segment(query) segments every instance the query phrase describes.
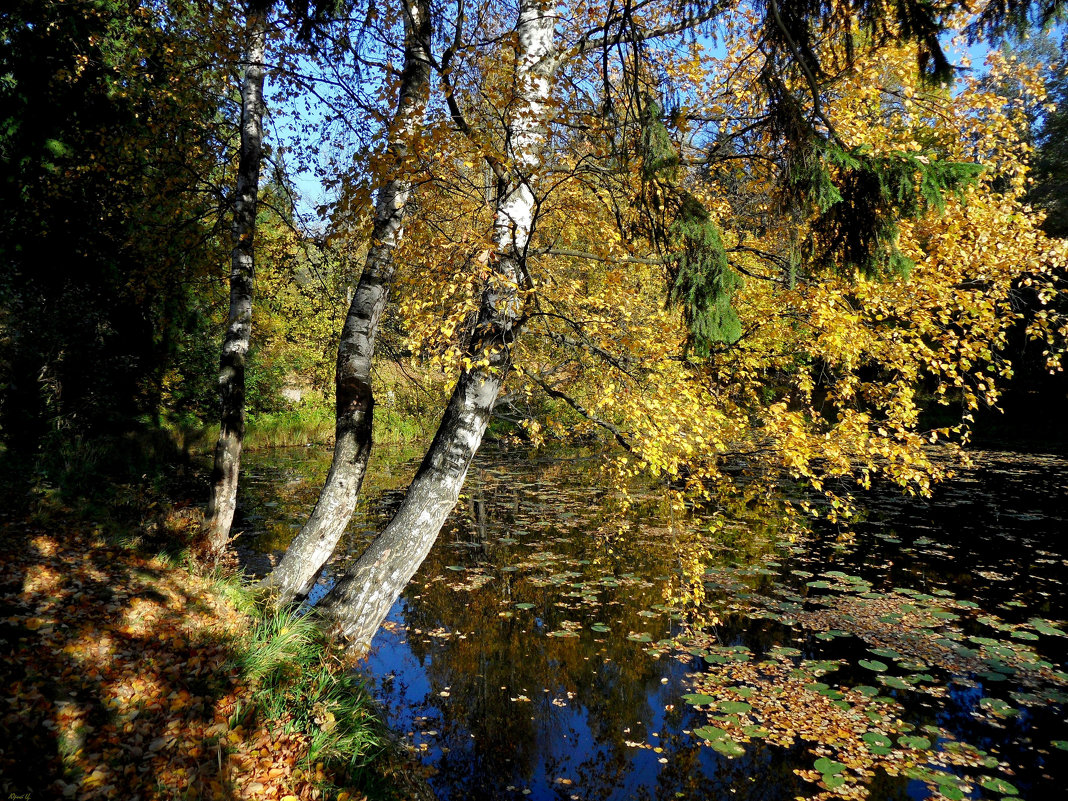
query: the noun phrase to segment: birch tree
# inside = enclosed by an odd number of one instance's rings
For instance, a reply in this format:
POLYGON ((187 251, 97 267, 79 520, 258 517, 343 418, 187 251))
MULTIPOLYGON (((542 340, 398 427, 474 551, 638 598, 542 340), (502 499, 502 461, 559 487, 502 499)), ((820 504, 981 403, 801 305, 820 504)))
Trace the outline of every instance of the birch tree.
MULTIPOLYGON (((540 154, 547 140, 550 81, 557 66, 557 12, 537 2, 521 3, 511 93, 496 99, 497 83, 484 82, 476 93, 488 107, 472 127, 457 100, 450 69, 439 70, 452 123, 472 144, 465 156, 438 153, 439 163, 469 170, 484 157, 495 185, 492 231, 481 258, 445 270, 442 284, 423 272, 410 279, 423 294, 407 308, 441 307, 433 293, 450 293, 480 270, 486 274, 472 325, 463 302, 451 316, 426 315, 426 324, 446 338, 465 330, 454 364, 459 377, 436 435, 395 517, 323 600, 322 609, 357 647, 364 647, 429 550, 456 500, 507 373, 519 353, 524 378, 606 431, 630 453, 618 461, 622 483, 638 471, 655 472, 700 494, 722 477, 718 466, 735 454, 767 464, 765 453, 780 460, 779 469, 822 487, 821 473, 860 472, 866 481, 874 465, 901 484, 922 488, 932 466, 924 457, 911 392, 857 395, 855 378, 871 367, 877 350, 842 357, 849 371, 837 396, 848 401, 836 419, 824 415, 811 379, 829 359, 809 354, 812 331, 838 331, 818 341, 847 349, 861 341, 848 307, 857 296, 887 292, 922 307, 928 282, 904 283, 906 263, 917 260, 906 219, 935 219, 949 204, 955 212, 978 169, 946 151, 913 157, 911 147, 874 147, 857 134, 879 128, 867 119, 854 131, 830 108, 854 73, 857 41, 834 39, 862 27, 869 33, 865 54, 906 41, 914 85, 930 87, 949 70, 936 36, 948 23, 926 7, 899 9, 889 18, 873 6, 814 2, 789 10, 772 1, 758 9, 716 7, 696 16, 680 15, 668 3, 621 11, 585 9, 586 32, 571 30, 565 56, 588 56, 599 68, 567 75, 568 100, 552 105, 560 134, 548 169, 540 154), (671 36, 715 17, 732 43, 718 82, 697 47, 649 52, 652 39, 671 36), (771 224, 737 225, 716 164, 741 162, 748 192, 771 224), (545 380, 545 353, 575 365, 600 361, 583 404, 545 380), (532 355, 515 346, 525 324, 557 350, 532 355), (528 259, 535 220, 554 228, 540 253, 535 277, 528 259), (714 132, 702 141, 686 132, 687 120, 703 120, 714 132), (504 122, 503 147, 486 144, 495 116, 504 122), (791 251, 790 227, 804 239, 801 270, 791 251), (674 90, 690 106, 660 111, 674 90), (533 191, 549 170, 553 191, 533 191), (593 242, 592 252, 566 245, 568 240, 593 242), (580 261, 607 266, 583 271, 580 261), (868 414, 874 398, 884 405, 868 414)), ((919 350, 893 367, 910 382, 920 382, 925 367, 919 350)), ((900 351, 885 310, 871 318, 895 360, 900 351)), ((995 22, 981 16, 974 29, 982 32, 995 22)), ((936 289, 942 299, 956 291, 949 283, 936 289)), ((899 139, 921 140, 907 130, 899 139)))
POLYGON ((240 150, 236 187, 233 200, 232 249, 230 276, 230 303, 220 362, 218 385, 220 394, 220 430, 215 450, 204 536, 206 552, 218 556, 227 546, 236 506, 242 444, 245 427, 245 370, 251 334, 253 291, 255 269, 254 250, 258 189, 263 152, 263 131, 265 64, 269 12, 273 4, 272 0, 250 0, 246 8, 243 74, 241 83, 240 150))
POLYGON ((372 446, 372 422, 374 403, 371 374, 378 324, 387 303, 395 271, 394 253, 403 236, 405 217, 413 190, 410 174, 409 142, 422 120, 430 91, 431 61, 428 49, 431 41, 431 16, 428 0, 414 0, 403 5, 405 35, 404 59, 395 114, 389 133, 390 158, 380 182, 376 200, 372 240, 361 275, 350 304, 339 344, 336 374, 336 436, 332 463, 323 489, 309 519, 265 583, 282 603, 308 592, 322 566, 331 555, 353 513, 372 446))
POLYGON ((436 434, 395 516, 350 569, 341 577, 320 605, 336 626, 357 648, 366 648, 397 597, 424 560, 459 495, 470 463, 482 440, 497 396, 510 366, 520 308, 520 287, 526 283, 526 250, 535 217, 535 197, 532 185, 540 165, 550 94, 550 79, 554 64, 556 11, 543 0, 521 0, 516 30, 514 95, 506 105, 505 137, 508 167, 495 162, 497 183, 491 250, 483 256, 489 275, 483 290, 478 316, 462 370, 436 434))

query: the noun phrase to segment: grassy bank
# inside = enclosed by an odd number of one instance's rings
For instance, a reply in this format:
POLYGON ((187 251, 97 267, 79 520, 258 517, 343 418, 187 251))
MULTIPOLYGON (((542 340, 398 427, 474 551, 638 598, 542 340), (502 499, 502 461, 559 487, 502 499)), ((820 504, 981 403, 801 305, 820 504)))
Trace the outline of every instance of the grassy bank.
MULTIPOLYGON (((0 672, 0 790, 6 796, 126 799, 288 799, 398 797, 390 788, 402 784, 387 774, 389 736, 360 680, 311 619, 261 611, 235 577, 198 573, 183 559, 149 555, 104 536, 99 527, 55 510, 42 514, 31 517, 0 516, 0 595, 3 605, 0 635, 7 656, 0 672)), ((160 531, 127 538, 143 542, 158 540, 160 531)), ((181 536, 181 516, 172 535, 181 536)))
MULTIPOLYGON (((243 447, 248 450, 333 443, 335 433, 334 411, 323 406, 306 405, 283 411, 249 413, 243 447)), ((384 407, 376 409, 373 424, 375 445, 386 446, 408 445, 430 440, 438 421, 424 415, 384 407)), ((193 420, 176 420, 168 422, 168 429, 187 454, 210 453, 218 437, 218 424, 203 424, 193 420)))

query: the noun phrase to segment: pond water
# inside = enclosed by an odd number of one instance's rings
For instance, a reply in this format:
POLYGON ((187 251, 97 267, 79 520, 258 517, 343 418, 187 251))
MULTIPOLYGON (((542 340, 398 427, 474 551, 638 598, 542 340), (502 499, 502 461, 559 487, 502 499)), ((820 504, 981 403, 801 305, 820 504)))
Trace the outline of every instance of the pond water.
MULTIPOLYGON (((677 520, 652 487, 623 515, 600 486, 597 456, 560 458, 486 449, 471 470, 463 497, 434 548, 375 639, 365 668, 391 724, 417 752, 431 786, 441 799, 792 799, 799 796, 886 799, 1065 798, 1068 746, 1065 605, 1068 462, 1060 457, 990 452, 925 502, 887 491, 873 494, 859 521, 798 535, 769 504, 732 502, 707 515, 677 520)), ((248 547, 270 552, 284 547, 308 515, 328 466, 329 454, 312 448, 248 453, 237 527, 248 547)), ((416 466, 403 455, 379 452, 339 560, 351 559, 387 520, 416 466)), ((330 584, 329 570, 313 599, 330 584)))

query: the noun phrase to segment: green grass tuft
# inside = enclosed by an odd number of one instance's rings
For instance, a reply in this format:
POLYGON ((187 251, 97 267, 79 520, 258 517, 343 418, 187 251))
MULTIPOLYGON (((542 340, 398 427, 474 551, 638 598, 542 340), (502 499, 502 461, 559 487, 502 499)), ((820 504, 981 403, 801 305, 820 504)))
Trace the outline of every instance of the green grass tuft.
POLYGON ((350 773, 369 764, 385 748, 387 738, 371 698, 360 678, 344 667, 317 621, 311 615, 301 615, 291 610, 263 612, 248 635, 238 665, 252 690, 252 702, 258 713, 274 719, 290 716, 288 725, 305 733, 311 739, 305 761, 308 767, 319 762, 332 763, 350 773))

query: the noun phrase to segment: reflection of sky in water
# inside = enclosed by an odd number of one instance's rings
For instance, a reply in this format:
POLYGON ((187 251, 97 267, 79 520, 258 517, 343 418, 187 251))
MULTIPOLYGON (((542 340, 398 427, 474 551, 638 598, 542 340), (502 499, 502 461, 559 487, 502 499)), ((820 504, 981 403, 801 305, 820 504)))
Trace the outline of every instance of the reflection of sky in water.
MULTIPOLYGON (((588 463, 556 464, 523 457, 481 454, 462 499, 426 562, 376 638, 366 666, 395 728, 421 751, 433 788, 446 799, 714 799, 779 800, 817 792, 792 772, 814 761, 802 745, 788 751, 752 741, 743 756, 730 761, 683 732, 708 722, 683 701, 685 675, 703 664, 653 658, 626 634, 646 632, 656 641, 678 629, 661 606, 663 578, 677 569, 667 528, 651 503, 630 538, 607 545, 594 534, 600 524, 598 501, 590 495, 599 478, 588 463), (578 637, 553 637, 571 626, 578 637), (608 634, 591 627, 607 623, 608 634)), ((833 529, 792 552, 774 550, 749 521, 721 549, 722 561, 754 568, 744 580, 766 588, 772 581, 806 595, 806 580, 828 569, 863 575, 881 593, 899 586, 971 599, 1003 620, 1020 623, 1035 615, 1056 620, 1065 617, 1064 499, 1068 485, 1068 467, 1063 460, 1001 455, 991 465, 946 487, 933 505, 890 492, 873 496, 871 520, 857 524, 855 541, 840 543, 833 529)), ((916 726, 932 722, 1019 768, 1015 777, 1025 798, 1048 798, 1067 782, 1066 758, 1035 753, 1053 738, 1068 739, 1060 706, 1032 707, 993 726, 974 715, 984 690, 1005 697, 1013 682, 996 687, 950 685, 946 700, 893 691, 916 726)), ((264 461, 252 469, 244 503, 249 524, 285 531, 309 511, 327 463, 287 456, 280 469, 264 461)), ((744 621, 735 616, 717 631, 722 645, 748 645, 759 656, 778 641, 798 645, 811 659, 864 657, 866 645, 851 637, 828 642, 802 637, 773 621, 744 621)), ((381 493, 404 486, 405 468, 394 465, 386 480, 371 475, 350 530, 350 554, 386 520, 397 497, 381 493)), ((882 776, 871 788, 871 801, 902 801, 929 795, 923 782, 882 776)), ((1045 657, 1063 666, 1066 640, 1042 638, 1045 657)), ((827 683, 873 679, 853 670, 829 676, 827 683)), ((328 589, 321 583, 312 591, 313 602, 328 589)), ((974 627, 963 632, 1003 635, 974 627)))
MULTIPOLYGON (((418 658, 409 646, 403 620, 410 609, 403 599, 392 608, 386 627, 377 634, 366 665, 378 686, 378 696, 388 707, 390 725, 401 733, 413 732, 411 742, 421 750, 423 761, 438 768, 439 778, 430 781, 442 798, 497 798, 512 795, 531 799, 586 798, 618 799, 698 796, 675 796, 682 786, 667 792, 671 777, 660 775, 680 746, 694 753, 701 774, 714 777, 718 758, 711 750, 694 746, 691 736, 682 734, 683 729, 702 724, 682 703, 671 720, 665 707, 674 705, 685 691, 682 680, 688 668, 675 660, 663 659, 644 684, 644 709, 635 709, 629 719, 612 721, 627 740, 649 744, 649 749, 608 741, 591 718, 591 712, 575 698, 567 699, 568 688, 574 681, 553 681, 560 676, 545 676, 544 686, 496 687, 512 706, 512 722, 533 717, 532 731, 524 726, 525 744, 502 740, 486 743, 468 727, 465 712, 451 703, 455 687, 429 675, 430 660, 418 658), (484 771, 488 751, 506 753, 513 748, 517 758, 522 751, 528 758, 510 772, 497 770, 489 776, 484 771)), ((609 686, 620 681, 617 666, 610 661, 599 668, 609 686)), ((496 754, 488 758, 496 764, 516 761, 496 754)), ((509 719, 504 715, 497 730, 507 734, 509 719)), ((509 666, 497 663, 494 673, 509 672, 509 666)), ((487 665, 496 655, 482 653, 487 665)))

